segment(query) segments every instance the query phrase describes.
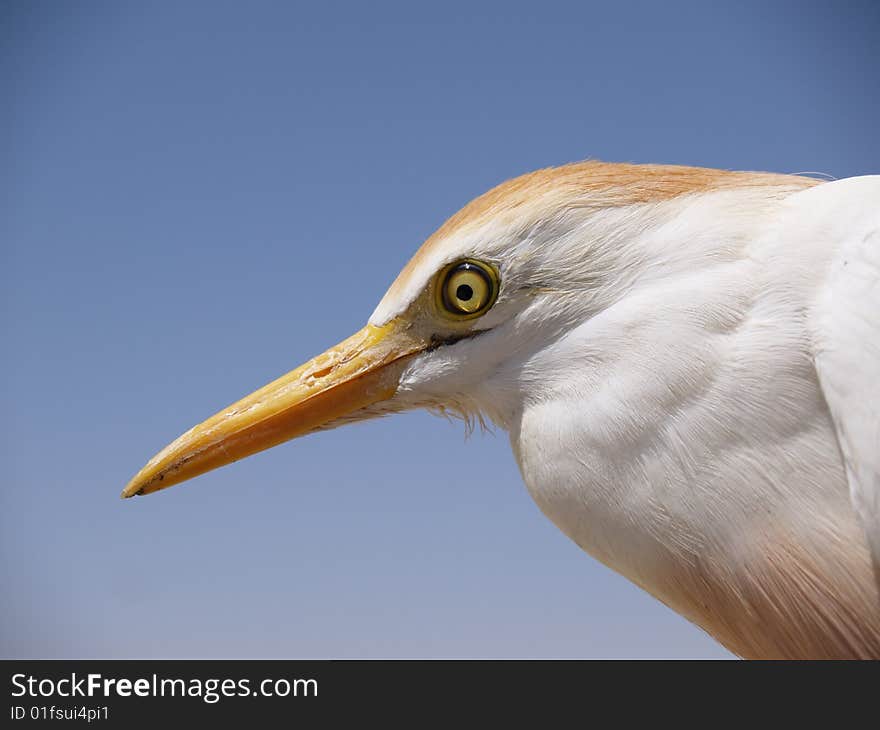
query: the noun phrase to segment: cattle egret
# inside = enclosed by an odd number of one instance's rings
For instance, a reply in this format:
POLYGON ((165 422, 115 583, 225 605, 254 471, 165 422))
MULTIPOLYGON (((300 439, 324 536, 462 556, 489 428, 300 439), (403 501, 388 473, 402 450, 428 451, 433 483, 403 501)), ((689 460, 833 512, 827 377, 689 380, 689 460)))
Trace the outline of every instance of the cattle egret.
POLYGON ((399 275, 360 332, 193 428, 156 455, 129 483, 122 496, 152 493, 298 436, 356 421, 419 407, 493 422, 506 431, 528 490, 545 515, 579 546, 696 624, 737 655, 750 658, 880 658, 880 175, 826 182, 802 176, 590 161, 537 171, 508 181, 469 203, 428 239, 399 275))

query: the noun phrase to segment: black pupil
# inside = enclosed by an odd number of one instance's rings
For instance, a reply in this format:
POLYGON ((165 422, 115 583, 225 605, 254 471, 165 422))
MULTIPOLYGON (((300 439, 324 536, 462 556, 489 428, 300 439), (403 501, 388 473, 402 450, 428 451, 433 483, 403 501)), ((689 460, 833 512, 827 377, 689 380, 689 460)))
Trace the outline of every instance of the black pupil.
POLYGON ((469 301, 473 297, 474 293, 472 287, 463 283, 456 288, 456 296, 459 300, 464 301, 469 301))

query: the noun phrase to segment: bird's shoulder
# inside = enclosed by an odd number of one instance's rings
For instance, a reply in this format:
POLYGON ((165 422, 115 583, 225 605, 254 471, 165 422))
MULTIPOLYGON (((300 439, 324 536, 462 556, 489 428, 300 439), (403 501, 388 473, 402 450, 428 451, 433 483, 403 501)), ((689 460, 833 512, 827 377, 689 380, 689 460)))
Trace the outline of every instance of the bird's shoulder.
POLYGON ((866 529, 876 559, 880 564, 880 176, 865 176, 828 183, 796 195, 794 202, 800 236, 813 237, 811 242, 829 250, 828 264, 811 309, 811 331, 816 372, 833 422, 846 472, 853 504, 866 529))

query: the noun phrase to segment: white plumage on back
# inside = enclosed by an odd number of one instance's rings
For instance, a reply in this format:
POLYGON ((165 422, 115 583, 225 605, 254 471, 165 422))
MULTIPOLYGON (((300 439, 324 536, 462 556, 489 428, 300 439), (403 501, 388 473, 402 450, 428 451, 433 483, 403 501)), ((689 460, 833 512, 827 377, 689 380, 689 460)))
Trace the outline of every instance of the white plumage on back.
MULTIPOLYGON (((824 395, 831 413, 847 476, 852 501, 869 537, 876 566, 880 567, 880 175, 836 182, 801 195, 798 202, 802 213, 803 235, 826 241, 834 250, 826 279, 819 293, 813 314, 817 370, 824 395)), ((794 227, 793 238, 801 233, 794 227)))

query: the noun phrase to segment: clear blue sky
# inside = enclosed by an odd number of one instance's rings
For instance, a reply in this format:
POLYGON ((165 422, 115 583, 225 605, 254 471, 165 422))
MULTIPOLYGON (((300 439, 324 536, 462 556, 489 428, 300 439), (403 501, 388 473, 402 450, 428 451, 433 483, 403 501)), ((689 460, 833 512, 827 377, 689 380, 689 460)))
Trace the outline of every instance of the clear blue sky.
POLYGON ((880 172, 880 4, 729 2, 432 3, 6 2, 0 12, 0 277, 2 281, 2 491, 0 495, 0 657, 723 657, 727 654, 697 629, 581 552, 548 522, 528 498, 503 433, 465 438, 462 427, 419 412, 307 437, 152 497, 122 502, 118 491, 148 457, 187 427, 361 327, 395 274, 428 234, 467 200, 503 179, 535 168, 589 157, 846 176, 880 172))

